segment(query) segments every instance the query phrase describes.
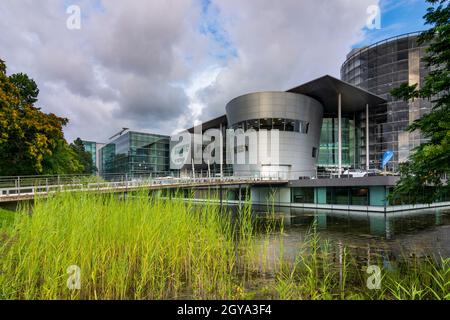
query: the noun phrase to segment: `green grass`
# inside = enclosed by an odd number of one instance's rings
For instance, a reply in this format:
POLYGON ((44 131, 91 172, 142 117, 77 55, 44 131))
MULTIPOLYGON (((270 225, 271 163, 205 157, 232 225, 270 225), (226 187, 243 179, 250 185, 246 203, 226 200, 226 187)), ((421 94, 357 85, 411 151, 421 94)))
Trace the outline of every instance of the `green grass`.
POLYGON ((231 222, 226 215, 220 215, 217 206, 207 205, 194 209, 192 205, 177 200, 165 201, 154 198, 149 200, 144 197, 137 197, 130 200, 121 200, 114 196, 98 196, 79 193, 57 195, 47 200, 36 200, 32 217, 24 212, 18 214, 14 230, 9 233, 10 241, 3 245, 0 282, 1 297, 15 299, 65 299, 70 298, 93 299, 154 299, 187 297, 202 298, 225 298, 232 294, 233 270, 236 270, 236 255, 231 222), (65 270, 73 264, 81 268, 81 290, 69 291, 66 285, 68 276, 65 270))
POLYGON ((163 200, 156 194, 150 198, 144 193, 125 198, 109 195, 95 195, 84 193, 61 193, 46 199, 36 199, 31 216, 27 207, 20 209, 12 223, 11 213, 0 211, 1 221, 8 221, 0 239, 0 299, 261 299, 450 299, 450 259, 437 261, 431 259, 397 262, 390 272, 383 269, 381 290, 370 290, 366 288, 367 275, 364 268, 345 246, 321 240, 313 225, 295 260, 291 261, 284 256, 285 238, 282 221, 277 220, 272 208, 264 221, 256 219, 251 213, 250 203, 246 203, 236 216, 214 204, 208 203, 197 205, 177 199, 163 200), (68 290, 67 283, 69 275, 66 270, 73 265, 80 267, 80 290, 68 290))
POLYGON ((0 209, 0 230, 4 228, 11 227, 14 222, 15 212, 1 208, 0 209))

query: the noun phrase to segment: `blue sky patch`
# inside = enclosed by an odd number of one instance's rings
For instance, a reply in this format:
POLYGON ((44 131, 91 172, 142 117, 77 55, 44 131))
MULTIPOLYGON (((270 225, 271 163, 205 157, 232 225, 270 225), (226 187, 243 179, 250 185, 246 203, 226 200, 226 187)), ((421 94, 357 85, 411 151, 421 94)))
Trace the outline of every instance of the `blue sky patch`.
POLYGON ((366 28, 364 29, 365 37, 363 41, 357 43, 352 47, 360 47, 372 44, 385 39, 399 35, 412 32, 425 30, 430 27, 424 25, 424 21, 423 17, 430 4, 423 0, 380 0, 381 14, 381 29, 376 29, 370 30, 366 28))

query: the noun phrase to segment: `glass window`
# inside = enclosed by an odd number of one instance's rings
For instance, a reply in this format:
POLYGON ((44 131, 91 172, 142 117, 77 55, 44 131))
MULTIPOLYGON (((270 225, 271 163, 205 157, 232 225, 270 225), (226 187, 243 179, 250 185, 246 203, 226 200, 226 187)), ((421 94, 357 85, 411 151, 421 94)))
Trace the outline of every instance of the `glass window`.
POLYGON ((260 129, 271 130, 272 128, 272 119, 267 119, 268 118, 264 119, 261 119, 260 122, 260 129))
POLYGON ((278 118, 276 118, 272 120, 272 128, 276 130, 283 131, 284 131, 284 119, 278 118))
POLYGON ((259 131, 259 119, 254 119, 256 120, 248 120, 247 123, 247 130, 248 130, 252 129, 257 131, 258 129, 259 131))
POLYGON ((368 205, 368 198, 369 192, 368 188, 352 188, 351 193, 351 204, 354 205, 368 205))
POLYGON ((281 131, 298 132, 302 133, 307 134, 309 129, 309 123, 301 120, 297 120, 280 118, 265 118, 263 119, 253 119, 236 123, 230 127, 235 130, 240 129, 245 131, 251 129, 258 131, 259 129, 270 130, 275 129, 281 131))
POLYGON ((334 188, 334 203, 332 204, 344 205, 348 205, 349 203, 349 189, 347 188, 334 188))
POLYGON ((295 203, 314 203, 314 188, 293 188, 292 191, 292 202, 295 203))
POLYGON ((295 125, 296 121, 295 120, 287 119, 285 121, 285 131, 287 131, 291 132, 295 131, 295 125))

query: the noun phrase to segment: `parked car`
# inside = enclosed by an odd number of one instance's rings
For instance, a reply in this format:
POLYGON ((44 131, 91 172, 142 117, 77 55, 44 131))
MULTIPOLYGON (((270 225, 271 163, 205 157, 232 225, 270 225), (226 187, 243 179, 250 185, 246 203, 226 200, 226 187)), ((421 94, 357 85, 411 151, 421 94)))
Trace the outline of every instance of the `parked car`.
POLYGON ((364 177, 368 175, 368 172, 358 169, 348 169, 344 171, 342 175, 344 176, 348 176, 354 178, 364 177))
POLYGON ((368 176, 378 176, 383 174, 383 171, 382 171, 378 169, 369 169, 368 172, 368 176))

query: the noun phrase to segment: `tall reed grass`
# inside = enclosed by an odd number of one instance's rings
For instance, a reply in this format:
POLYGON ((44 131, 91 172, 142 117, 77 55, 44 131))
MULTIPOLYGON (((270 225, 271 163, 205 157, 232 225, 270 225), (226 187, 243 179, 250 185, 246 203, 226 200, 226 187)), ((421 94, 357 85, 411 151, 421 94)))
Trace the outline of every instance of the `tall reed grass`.
POLYGON ((346 247, 339 243, 331 244, 330 242, 321 240, 314 224, 308 234, 304 246, 293 263, 285 265, 277 271, 276 289, 278 293, 278 297, 282 299, 309 300, 329 300, 333 299, 352 300, 412 300, 417 299, 450 300, 450 259, 428 257, 424 259, 416 257, 393 262, 390 268, 383 268, 383 261, 373 261, 373 265, 380 266, 381 274, 380 288, 370 288, 367 284, 370 273, 366 274, 367 266, 357 262, 356 257, 351 255, 346 247))
MULTIPOLYGON (((178 197, 161 198, 159 192, 152 195, 143 192, 125 196, 78 193, 60 193, 45 199, 36 199, 33 208, 22 207, 7 228, 0 228, 0 299, 249 299, 253 298, 298 299, 450 299, 450 259, 406 259, 393 264, 391 269, 382 271, 382 287, 376 291, 368 289, 366 283, 368 276, 364 268, 343 244, 321 240, 314 223, 294 261, 284 256, 285 238, 282 219, 276 215, 272 205, 262 220, 253 214, 249 200, 234 214, 226 207, 220 208, 214 200, 195 205, 178 197), (70 266, 78 266, 80 271, 80 289, 69 289, 68 284, 70 266)), ((382 267, 384 261, 371 262, 382 267)))
MULTIPOLYGON (((10 299, 107 299, 224 298, 233 296, 233 291, 239 283, 235 278, 237 250, 234 237, 235 231, 229 215, 220 214, 218 205, 206 204, 194 208, 193 204, 174 199, 167 201, 141 194, 129 199, 120 199, 116 196, 102 196, 79 193, 56 195, 46 200, 36 200, 31 216, 24 209, 19 213, 13 230, 8 233, 8 240, 1 247, 0 297, 10 299), (67 268, 73 264, 81 269, 81 290, 67 290, 67 268)), ((246 240, 251 229, 243 219, 240 224, 240 237, 246 240)))
POLYGON ((0 209, 0 229, 8 227, 13 224, 15 213, 12 211, 1 208, 0 209))

